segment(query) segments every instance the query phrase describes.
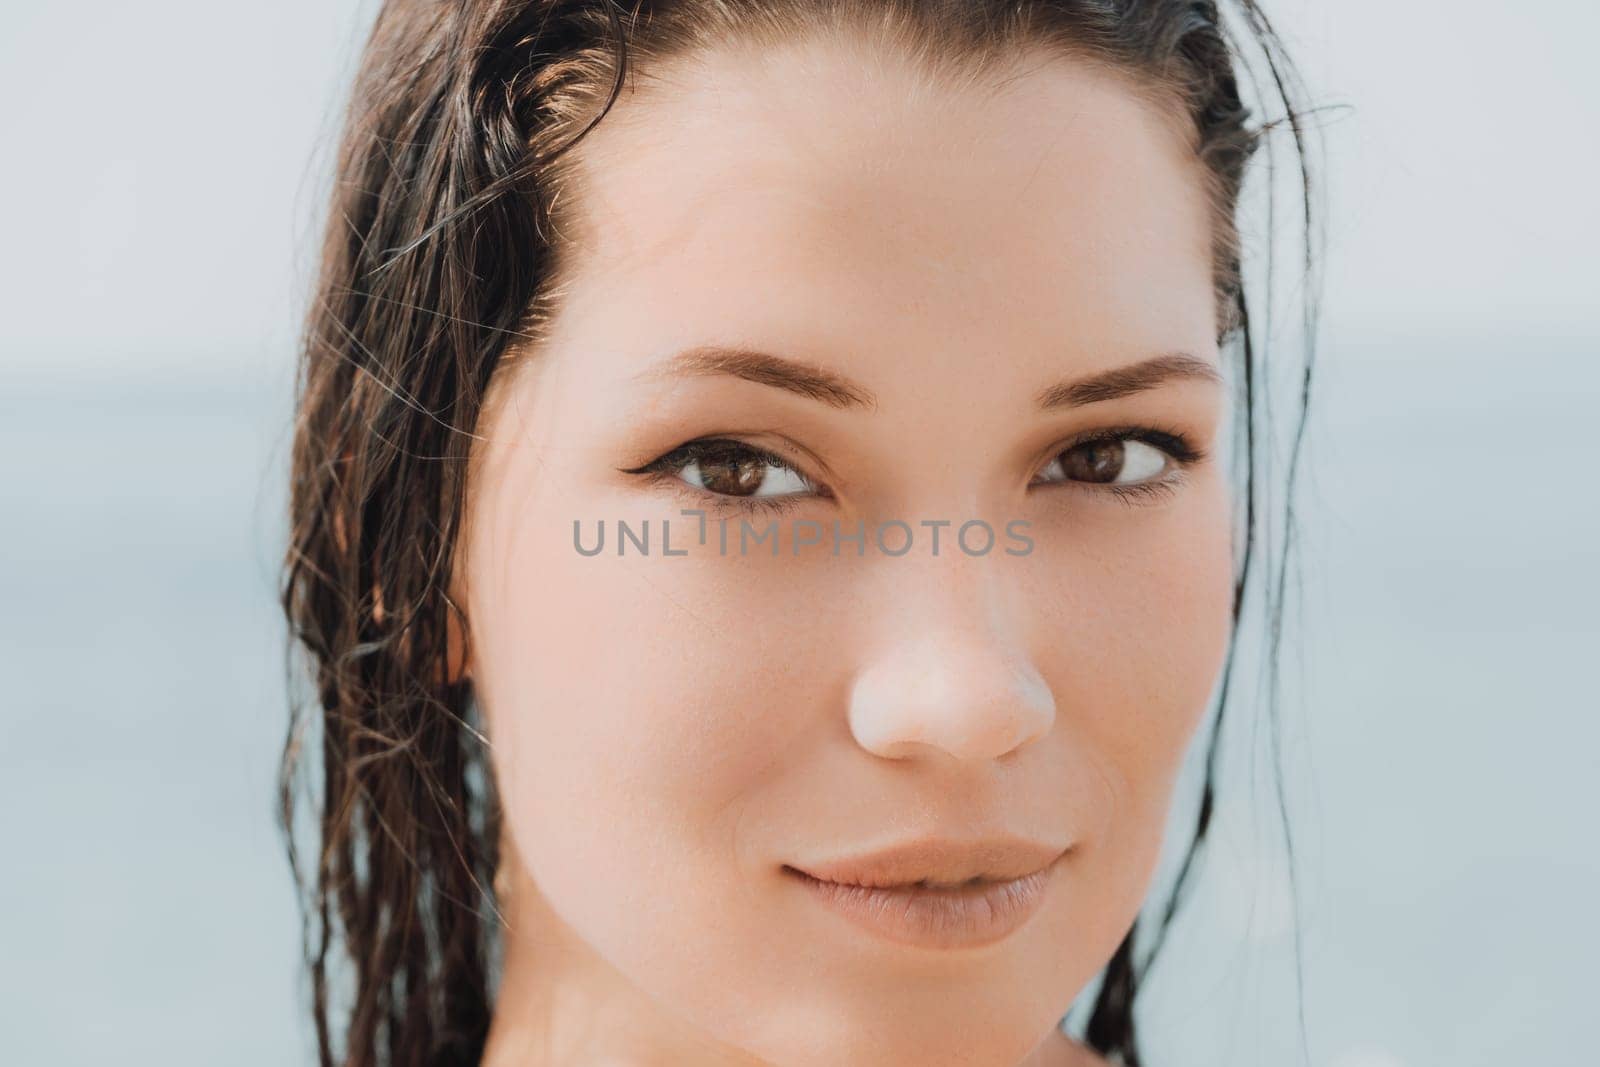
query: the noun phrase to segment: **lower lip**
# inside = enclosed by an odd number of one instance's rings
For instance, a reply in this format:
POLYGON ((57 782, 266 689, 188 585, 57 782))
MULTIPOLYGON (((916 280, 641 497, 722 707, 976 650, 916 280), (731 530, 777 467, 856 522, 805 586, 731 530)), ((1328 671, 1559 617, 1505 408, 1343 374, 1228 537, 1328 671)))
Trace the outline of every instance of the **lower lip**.
POLYGON ((934 949, 976 948, 996 943, 1016 931, 1037 912, 1059 861, 1042 870, 1015 880, 949 888, 922 888, 911 886, 872 888, 822 881, 789 867, 784 870, 805 886, 815 898, 860 927, 896 943, 934 949))

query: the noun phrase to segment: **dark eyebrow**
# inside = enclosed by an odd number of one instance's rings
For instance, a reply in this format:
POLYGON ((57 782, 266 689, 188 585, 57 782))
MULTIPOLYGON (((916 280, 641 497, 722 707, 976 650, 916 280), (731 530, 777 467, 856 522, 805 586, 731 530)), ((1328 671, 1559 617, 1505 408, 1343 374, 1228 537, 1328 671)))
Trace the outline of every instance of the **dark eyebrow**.
POLYGON ((762 352, 736 347, 706 345, 685 350, 638 375, 637 380, 686 375, 730 375, 753 382, 778 388, 840 408, 875 408, 878 401, 872 392, 859 384, 824 368, 762 352))
POLYGON ((1111 400, 1147 390, 1173 379, 1192 379, 1224 384, 1221 374, 1211 363, 1186 353, 1179 352, 1159 356, 1085 377, 1061 382, 1042 391, 1038 397, 1038 406, 1045 411, 1111 400))
MULTIPOLYGON (((839 408, 877 408, 877 398, 868 388, 825 368, 756 350, 718 345, 704 345, 684 350, 636 375, 636 381, 678 376, 729 375, 760 384, 776 387, 839 408)), ((1222 384, 1224 379, 1211 363, 1182 352, 1153 357, 1140 362, 1059 383, 1042 391, 1037 398, 1039 408, 1045 411, 1106 401, 1151 389, 1170 379, 1196 379, 1222 384)))

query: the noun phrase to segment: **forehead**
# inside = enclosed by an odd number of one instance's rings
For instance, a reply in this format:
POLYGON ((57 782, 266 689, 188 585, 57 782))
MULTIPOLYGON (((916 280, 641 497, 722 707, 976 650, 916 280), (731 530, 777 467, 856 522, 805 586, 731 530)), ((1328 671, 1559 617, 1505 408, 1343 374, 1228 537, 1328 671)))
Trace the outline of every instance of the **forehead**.
POLYGON ((947 343, 954 332, 992 343, 1008 330, 1141 351, 1185 340, 1203 346, 1211 337, 1210 227, 1200 167, 1169 115, 1113 74, 1077 59, 1040 52, 1020 56, 1010 69, 958 83, 938 81, 902 57, 832 39, 811 39, 776 48, 721 50, 648 68, 579 147, 568 293, 574 312, 628 307, 628 323, 652 334, 652 344, 763 340, 776 333, 803 347, 834 345, 833 331, 894 345, 947 343))

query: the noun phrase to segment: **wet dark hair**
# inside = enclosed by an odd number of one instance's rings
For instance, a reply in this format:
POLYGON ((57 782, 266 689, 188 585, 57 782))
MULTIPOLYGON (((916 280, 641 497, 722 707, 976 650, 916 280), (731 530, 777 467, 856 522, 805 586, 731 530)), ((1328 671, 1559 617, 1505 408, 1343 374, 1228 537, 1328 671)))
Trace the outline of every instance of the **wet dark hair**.
MULTIPOLYGON (((1312 278, 1317 237, 1299 80, 1278 36, 1254 0, 1239 0, 1223 13, 1212 0, 643 0, 628 9, 613 0, 388 0, 377 15, 346 115, 319 268, 303 334, 291 459, 290 524, 280 597, 290 628, 291 727, 283 758, 280 813, 302 902, 314 1021, 322 1064, 466 1065, 480 1060, 490 1020, 501 931, 494 901, 500 815, 470 687, 452 668, 470 632, 449 585, 463 523, 469 446, 491 378, 535 350, 560 302, 564 222, 582 195, 569 152, 617 100, 630 70, 731 42, 779 43, 819 32, 861 33, 872 47, 901 49, 933 74, 974 78, 1037 46, 1099 65, 1163 108, 1191 141, 1212 203, 1218 339, 1240 362, 1244 545, 1236 574, 1233 632, 1209 740, 1195 832, 1143 959, 1134 958, 1143 912, 1105 966, 1083 1037, 1096 1052, 1137 1065, 1134 1001, 1185 893, 1213 813, 1218 745, 1257 534, 1270 506, 1270 399, 1265 348, 1253 340, 1236 219, 1248 163, 1274 128, 1291 132, 1304 226, 1304 277, 1312 278), (1259 122, 1241 96, 1242 73, 1282 114, 1259 122), (314 700, 295 696, 296 680, 314 685, 314 700)), ((1275 681, 1285 569, 1293 539, 1292 487, 1309 394, 1314 313, 1309 296, 1285 488, 1283 556, 1263 589, 1269 661, 1275 681)))

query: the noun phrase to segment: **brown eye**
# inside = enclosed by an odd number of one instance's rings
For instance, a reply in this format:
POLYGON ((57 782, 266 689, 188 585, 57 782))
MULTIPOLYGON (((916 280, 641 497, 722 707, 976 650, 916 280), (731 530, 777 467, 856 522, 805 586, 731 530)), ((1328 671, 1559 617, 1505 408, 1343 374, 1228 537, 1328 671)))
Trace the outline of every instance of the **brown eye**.
POLYGON ((702 450, 677 470, 677 476, 689 484, 712 493, 729 496, 773 496, 808 492, 811 488, 799 474, 776 458, 750 448, 734 445, 702 450))
POLYGON ((1133 439, 1109 439, 1086 442, 1059 453, 1041 473, 1041 481, 1073 481, 1104 484, 1124 484, 1142 482, 1159 476, 1166 467, 1166 454, 1152 445, 1133 439))

